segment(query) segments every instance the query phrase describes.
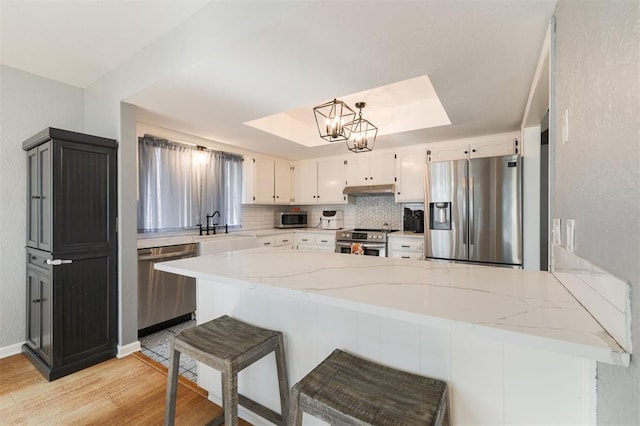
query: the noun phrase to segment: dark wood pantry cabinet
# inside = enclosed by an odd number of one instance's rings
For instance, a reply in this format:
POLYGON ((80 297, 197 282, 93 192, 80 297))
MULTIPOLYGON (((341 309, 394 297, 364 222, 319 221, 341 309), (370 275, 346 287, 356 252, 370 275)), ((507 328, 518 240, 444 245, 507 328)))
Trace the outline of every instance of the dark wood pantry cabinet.
POLYGON ((115 140, 52 128, 48 128, 25 141, 22 146, 27 153, 27 189, 26 308, 27 314, 26 341, 22 351, 48 380, 53 380, 116 356, 118 303, 117 291, 117 144, 115 140))

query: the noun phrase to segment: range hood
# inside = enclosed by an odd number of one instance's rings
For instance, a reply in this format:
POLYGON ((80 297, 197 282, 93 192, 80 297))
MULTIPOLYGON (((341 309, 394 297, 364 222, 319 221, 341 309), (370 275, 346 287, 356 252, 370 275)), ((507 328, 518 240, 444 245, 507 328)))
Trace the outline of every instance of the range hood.
POLYGON ((395 193, 395 184, 384 184, 382 185, 375 185, 353 186, 348 186, 343 189, 343 194, 348 195, 385 195, 383 194, 392 195, 395 193))

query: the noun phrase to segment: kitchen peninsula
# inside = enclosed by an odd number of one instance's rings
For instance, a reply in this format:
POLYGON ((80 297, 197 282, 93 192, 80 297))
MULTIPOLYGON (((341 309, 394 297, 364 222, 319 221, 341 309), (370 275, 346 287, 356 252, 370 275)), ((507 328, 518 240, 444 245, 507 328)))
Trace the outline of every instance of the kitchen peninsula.
MULTIPOLYGON (((453 424, 493 424, 524 423, 587 424, 595 422, 595 361, 627 365, 630 357, 550 273, 444 263, 257 248, 156 264, 157 269, 197 278, 197 319, 200 324, 226 313, 257 325, 284 331, 291 384, 295 383, 337 347, 398 368, 446 380, 450 384, 453 424)), ((267 357, 240 375, 239 390, 275 409, 278 405, 273 359, 267 357)), ((208 390, 213 401, 220 403, 220 381, 218 373, 200 364, 199 385, 208 390)), ((254 421, 247 411, 240 414, 254 421)))

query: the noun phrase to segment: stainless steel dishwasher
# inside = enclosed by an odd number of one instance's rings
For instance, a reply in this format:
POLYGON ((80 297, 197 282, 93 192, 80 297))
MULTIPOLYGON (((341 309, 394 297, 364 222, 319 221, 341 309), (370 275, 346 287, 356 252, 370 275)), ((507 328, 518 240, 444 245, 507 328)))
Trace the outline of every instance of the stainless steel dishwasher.
POLYGON ((160 247, 138 249, 138 330, 142 331, 141 335, 148 334, 144 331, 153 332, 153 328, 158 329, 184 320, 188 320, 196 308, 196 294, 195 279, 178 275, 155 270, 154 263, 197 256, 197 244, 185 244, 160 247))

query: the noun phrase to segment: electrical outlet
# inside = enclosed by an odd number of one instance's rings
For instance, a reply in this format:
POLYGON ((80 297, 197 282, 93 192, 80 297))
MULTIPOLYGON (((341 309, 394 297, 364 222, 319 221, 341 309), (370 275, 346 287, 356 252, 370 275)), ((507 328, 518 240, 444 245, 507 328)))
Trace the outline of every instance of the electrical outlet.
POLYGON ((571 219, 568 219, 566 223, 566 249, 571 252, 574 252, 575 244, 575 220, 571 219))
POLYGON ((561 246, 562 242, 561 233, 561 219, 553 219, 552 222, 552 244, 554 245, 561 246))

